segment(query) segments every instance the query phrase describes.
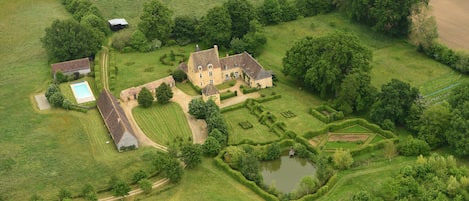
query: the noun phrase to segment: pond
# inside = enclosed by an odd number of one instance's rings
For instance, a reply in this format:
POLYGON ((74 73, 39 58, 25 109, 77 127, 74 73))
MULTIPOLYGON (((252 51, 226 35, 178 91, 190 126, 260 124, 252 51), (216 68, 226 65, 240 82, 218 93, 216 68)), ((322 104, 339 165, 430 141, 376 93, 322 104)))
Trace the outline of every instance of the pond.
POLYGON ((315 173, 315 167, 310 163, 303 159, 297 157, 291 158, 286 155, 277 160, 273 161, 265 161, 261 162, 261 173, 264 179, 264 183, 268 186, 274 184, 276 189, 284 193, 289 193, 298 186, 301 180, 305 176, 313 176, 315 173))

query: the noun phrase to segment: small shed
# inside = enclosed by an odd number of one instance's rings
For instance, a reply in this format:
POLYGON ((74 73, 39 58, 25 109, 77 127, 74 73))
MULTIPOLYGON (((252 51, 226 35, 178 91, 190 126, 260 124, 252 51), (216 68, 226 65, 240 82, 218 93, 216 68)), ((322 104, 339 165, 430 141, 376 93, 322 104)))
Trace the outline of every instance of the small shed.
POLYGON ((123 18, 118 18, 114 19, 108 20, 109 25, 111 30, 113 31, 117 31, 121 29, 126 28, 128 26, 128 22, 123 18))
POLYGON ((55 78, 55 74, 59 71, 66 75, 79 74, 86 74, 91 72, 90 66, 90 62, 88 58, 83 58, 81 59, 72 60, 58 63, 56 63, 52 64, 51 67, 54 78, 55 78))

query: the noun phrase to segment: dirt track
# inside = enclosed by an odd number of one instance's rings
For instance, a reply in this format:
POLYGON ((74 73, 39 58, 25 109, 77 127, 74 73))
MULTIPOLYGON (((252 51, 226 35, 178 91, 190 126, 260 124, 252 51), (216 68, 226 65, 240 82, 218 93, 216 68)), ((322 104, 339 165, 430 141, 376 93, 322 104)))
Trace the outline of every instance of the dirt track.
POLYGON ((430 4, 433 8, 433 14, 436 18, 438 27, 440 41, 452 48, 457 49, 464 49, 469 52, 469 0, 430 0, 430 4))

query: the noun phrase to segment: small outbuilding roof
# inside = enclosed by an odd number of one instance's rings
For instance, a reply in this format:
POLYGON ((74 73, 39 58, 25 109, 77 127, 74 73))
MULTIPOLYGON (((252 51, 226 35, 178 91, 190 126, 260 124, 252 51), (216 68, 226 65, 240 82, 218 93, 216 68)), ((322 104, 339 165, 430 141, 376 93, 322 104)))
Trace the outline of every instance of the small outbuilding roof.
POLYGON ((90 63, 88 58, 84 58, 80 59, 73 60, 57 63, 55 63, 51 65, 52 69, 52 73, 54 74, 58 71, 60 71, 64 73, 69 73, 79 71, 79 70, 90 69, 90 63))
POLYGON ((209 84, 204 88, 202 90, 203 95, 208 96, 210 96, 215 95, 219 93, 218 89, 212 84, 209 84))
POLYGON ((109 20, 108 21, 111 26, 120 25, 128 25, 128 22, 123 18, 118 18, 109 20))

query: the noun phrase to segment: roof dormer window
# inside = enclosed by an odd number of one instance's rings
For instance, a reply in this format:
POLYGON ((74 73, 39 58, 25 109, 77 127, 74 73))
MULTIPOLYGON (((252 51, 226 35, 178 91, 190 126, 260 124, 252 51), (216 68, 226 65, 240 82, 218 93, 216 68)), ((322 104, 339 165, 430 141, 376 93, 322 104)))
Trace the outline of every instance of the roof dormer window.
POLYGON ((212 70, 213 69, 213 65, 212 64, 208 64, 207 66, 209 70, 212 70))
POLYGON ((202 66, 200 64, 198 67, 199 72, 200 71, 202 70, 202 66))

